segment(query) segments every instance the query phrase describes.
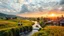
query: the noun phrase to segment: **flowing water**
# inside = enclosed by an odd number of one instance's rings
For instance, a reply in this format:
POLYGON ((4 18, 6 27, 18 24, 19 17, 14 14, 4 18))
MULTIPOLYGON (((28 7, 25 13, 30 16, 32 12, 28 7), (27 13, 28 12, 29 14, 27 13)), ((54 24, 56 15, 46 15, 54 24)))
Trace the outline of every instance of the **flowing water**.
POLYGON ((30 33, 21 35, 22 36, 31 36, 36 32, 38 32, 38 29, 42 27, 35 21, 35 24, 31 27, 33 27, 32 33, 31 31, 30 33), (37 26, 39 27, 36 27, 37 26))

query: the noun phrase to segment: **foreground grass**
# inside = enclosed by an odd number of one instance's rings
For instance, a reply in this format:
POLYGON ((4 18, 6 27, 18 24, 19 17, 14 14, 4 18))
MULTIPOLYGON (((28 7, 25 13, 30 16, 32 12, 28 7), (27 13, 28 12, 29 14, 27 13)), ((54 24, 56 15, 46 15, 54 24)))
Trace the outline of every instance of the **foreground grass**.
POLYGON ((13 20, 0 20, 0 36, 21 36, 18 34, 28 31, 28 32, 32 31, 32 26, 34 23, 30 21, 26 20, 23 20, 19 19, 21 20, 15 19, 13 20), (22 25, 20 26, 18 26, 18 22, 21 22, 22 25))
POLYGON ((48 26, 42 29, 38 32, 32 35, 33 36, 64 36, 64 27, 60 26, 48 26))

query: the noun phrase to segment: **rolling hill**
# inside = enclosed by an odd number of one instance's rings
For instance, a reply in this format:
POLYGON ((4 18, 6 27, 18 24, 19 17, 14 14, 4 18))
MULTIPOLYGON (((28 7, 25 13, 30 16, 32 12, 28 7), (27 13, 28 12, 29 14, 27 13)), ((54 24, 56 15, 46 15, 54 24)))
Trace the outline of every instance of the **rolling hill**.
POLYGON ((0 17, 17 17, 14 15, 10 15, 2 13, 0 13, 0 17))

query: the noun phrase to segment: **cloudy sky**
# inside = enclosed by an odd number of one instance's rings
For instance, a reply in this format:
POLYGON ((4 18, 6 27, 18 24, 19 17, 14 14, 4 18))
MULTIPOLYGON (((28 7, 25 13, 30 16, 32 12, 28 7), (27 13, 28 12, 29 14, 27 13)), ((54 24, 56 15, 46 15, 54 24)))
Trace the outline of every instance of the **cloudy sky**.
POLYGON ((0 13, 12 14, 16 14, 28 12, 41 11, 44 9, 48 9, 49 10, 57 6, 62 5, 64 4, 64 0, 0 0, 0 13), (53 5, 52 6, 52 4, 53 4, 53 5))

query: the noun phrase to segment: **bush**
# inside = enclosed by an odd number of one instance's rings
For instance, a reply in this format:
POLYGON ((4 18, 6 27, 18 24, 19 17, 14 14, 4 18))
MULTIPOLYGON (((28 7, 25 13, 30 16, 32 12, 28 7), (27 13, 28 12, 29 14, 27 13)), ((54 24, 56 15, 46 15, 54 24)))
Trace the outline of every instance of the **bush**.
POLYGON ((13 36, 12 32, 9 30, 4 30, 0 31, 0 36, 13 36))
POLYGON ((19 30, 18 28, 12 28, 11 31, 13 35, 14 36, 19 36, 20 31, 19 30))
POLYGON ((20 33, 24 32, 23 31, 23 28, 21 26, 20 28, 20 33))
POLYGON ((27 30, 28 32, 32 31, 32 26, 24 26, 20 27, 22 26, 18 27, 10 28, 8 29, 0 30, 0 36, 20 36, 20 33, 24 32, 24 34, 27 30))

